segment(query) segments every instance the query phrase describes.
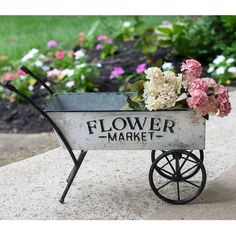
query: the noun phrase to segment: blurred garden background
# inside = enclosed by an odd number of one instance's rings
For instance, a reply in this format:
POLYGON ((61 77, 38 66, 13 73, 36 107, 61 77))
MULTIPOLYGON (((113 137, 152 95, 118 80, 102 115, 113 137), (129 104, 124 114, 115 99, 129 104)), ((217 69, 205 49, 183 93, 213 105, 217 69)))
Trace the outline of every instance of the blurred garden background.
MULTIPOLYGON (((193 58, 200 61, 203 65, 205 78, 210 76, 217 80, 218 84, 223 84, 234 88, 236 76, 236 16, 230 16, 104 16, 0 16, 0 82, 9 81, 19 89, 34 100, 38 105, 43 106, 47 98, 47 93, 34 79, 27 76, 20 69, 23 64, 37 74, 57 93, 63 92, 132 91, 130 84, 144 77, 143 71, 150 66, 158 66, 165 70, 174 70, 177 74, 181 63, 184 59, 193 58)), ((15 133, 34 133, 51 131, 49 125, 41 119, 39 114, 18 97, 0 87, 0 132, 15 133)))

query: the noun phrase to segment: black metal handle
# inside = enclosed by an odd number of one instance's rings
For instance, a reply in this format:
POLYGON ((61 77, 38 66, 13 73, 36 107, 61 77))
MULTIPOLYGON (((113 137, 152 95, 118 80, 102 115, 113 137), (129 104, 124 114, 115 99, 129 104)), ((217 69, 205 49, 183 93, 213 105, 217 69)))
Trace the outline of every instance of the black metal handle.
POLYGON ((29 69, 25 66, 23 65, 21 68, 21 70, 25 72, 27 74, 31 76, 35 79, 47 90, 50 95, 53 95, 54 93, 52 89, 48 86, 47 85, 47 84, 43 82, 40 78, 29 69))
POLYGON ((7 82, 5 82, 1 83, 0 81, 0 85, 9 90, 17 94, 30 104, 48 121, 59 136, 70 154, 75 165, 77 165, 78 164, 76 158, 70 145, 65 137, 61 131, 57 126, 54 121, 50 118, 46 112, 45 112, 39 107, 29 98, 27 96, 12 85, 11 85, 9 81, 7 82))

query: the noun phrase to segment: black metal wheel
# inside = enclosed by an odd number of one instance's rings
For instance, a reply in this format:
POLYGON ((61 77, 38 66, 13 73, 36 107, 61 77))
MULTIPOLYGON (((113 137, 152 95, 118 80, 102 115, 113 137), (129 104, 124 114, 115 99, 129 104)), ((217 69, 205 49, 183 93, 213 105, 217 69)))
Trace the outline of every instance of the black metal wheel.
POLYGON ((203 164, 201 160, 195 155, 191 152, 184 150, 172 150, 170 151, 166 151, 159 155, 152 164, 150 168, 149 175, 149 179, 150 185, 154 193, 161 199, 169 203, 176 204, 184 204, 189 202, 193 200, 200 195, 203 190, 205 186, 206 180, 206 172, 203 164), (190 172, 197 167, 198 171, 193 175, 189 178, 189 172, 190 172), (173 156, 174 159, 171 163, 166 160, 173 156), (186 156, 189 158, 182 158, 186 156), (168 165, 165 164, 168 163, 168 165))
MULTIPOLYGON (((202 163, 204 160, 204 154, 203 150, 188 150, 186 151, 192 153, 196 156, 200 155, 199 156, 199 158, 201 161, 202 163)), ((155 150, 152 150, 151 154, 151 158, 152 164, 158 156, 162 153, 168 152, 165 150, 159 151, 159 152, 155 150)), ((172 177, 171 175, 161 168, 162 169, 155 168, 158 173, 164 177, 168 179, 171 179, 172 177)), ((192 169, 185 178, 187 179, 192 177, 193 176, 200 170, 200 167, 198 166, 195 167, 197 168, 192 169)), ((175 159, 173 155, 171 157, 171 155, 168 157, 166 157, 166 161, 168 161, 164 164, 171 166, 173 161, 175 159)), ((181 155, 180 158, 181 160, 181 158, 185 160, 189 158, 189 156, 181 155)))

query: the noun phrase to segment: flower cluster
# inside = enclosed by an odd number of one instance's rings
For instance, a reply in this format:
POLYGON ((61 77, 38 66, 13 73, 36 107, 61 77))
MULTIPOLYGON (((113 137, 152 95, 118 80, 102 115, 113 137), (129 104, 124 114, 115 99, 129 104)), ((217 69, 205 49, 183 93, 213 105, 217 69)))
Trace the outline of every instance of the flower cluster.
POLYGON ((214 79, 210 78, 201 78, 202 69, 201 64, 197 61, 192 59, 190 60, 186 60, 183 64, 182 62, 181 70, 184 74, 184 78, 187 83, 184 84, 186 89, 189 94, 187 101, 188 106, 196 112, 198 116, 202 116, 213 115, 218 115, 221 117, 227 116, 231 110, 231 105, 229 101, 228 91, 222 85, 218 88, 216 83, 214 79))
POLYGON ((177 77, 173 72, 169 71, 163 72, 158 68, 156 67, 152 67, 145 70, 146 77, 148 81, 144 83, 144 90, 143 97, 145 101, 145 106, 149 111, 153 110, 170 108, 174 106, 179 93, 180 93, 182 77, 180 73, 177 77))
POLYGON ((218 83, 221 84, 230 84, 232 79, 233 81, 236 77, 236 62, 234 58, 232 57, 226 57, 223 55, 218 55, 213 61, 213 62, 209 64, 209 67, 207 71, 211 76, 213 76, 218 79, 218 83))
MULTIPOLYGON (((197 117, 201 117, 208 118, 209 115, 217 115, 221 117, 227 116, 231 111, 231 106, 227 89, 222 84, 219 88, 214 79, 207 77, 203 78, 201 77, 202 71, 202 67, 200 63, 192 58, 182 63, 181 68, 182 73, 177 75, 171 71, 163 71, 157 67, 151 67, 145 70, 146 77, 146 81, 140 81, 136 84, 137 92, 137 97, 133 100, 128 99, 128 101, 130 108, 135 109, 148 110, 153 111, 161 109, 169 109, 177 107, 193 109, 196 113, 197 117)), ((167 66, 171 66, 169 63, 167 66)))

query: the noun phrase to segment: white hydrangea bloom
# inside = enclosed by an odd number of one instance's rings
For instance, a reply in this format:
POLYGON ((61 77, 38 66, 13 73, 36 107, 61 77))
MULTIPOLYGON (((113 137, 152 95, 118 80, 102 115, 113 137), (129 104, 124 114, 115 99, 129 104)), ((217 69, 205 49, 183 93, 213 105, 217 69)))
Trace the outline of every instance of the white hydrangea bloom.
POLYGON ((235 61, 234 58, 228 58, 226 61, 227 64, 230 64, 234 62, 235 61))
POLYGON ((228 72, 233 73, 233 74, 236 73, 236 67, 229 67, 228 70, 228 72))
POLYGON ((214 71, 214 67, 210 66, 207 71, 208 73, 212 73, 214 71))
POLYGON ((218 55, 213 61, 213 63, 217 65, 224 61, 225 61, 226 57, 225 59, 225 56, 221 55, 218 55))
POLYGON ((217 68, 215 72, 216 72, 217 75, 220 75, 225 73, 225 68, 221 66, 222 67, 217 68))
POLYGON ((173 72, 169 71, 167 71, 163 73, 159 68, 155 67, 151 67, 146 70, 145 71, 148 81, 144 83, 144 90, 143 97, 145 101, 145 107, 150 111, 159 109, 170 108, 174 106, 179 93, 180 93, 181 86, 182 82, 182 73, 177 76, 173 72))

